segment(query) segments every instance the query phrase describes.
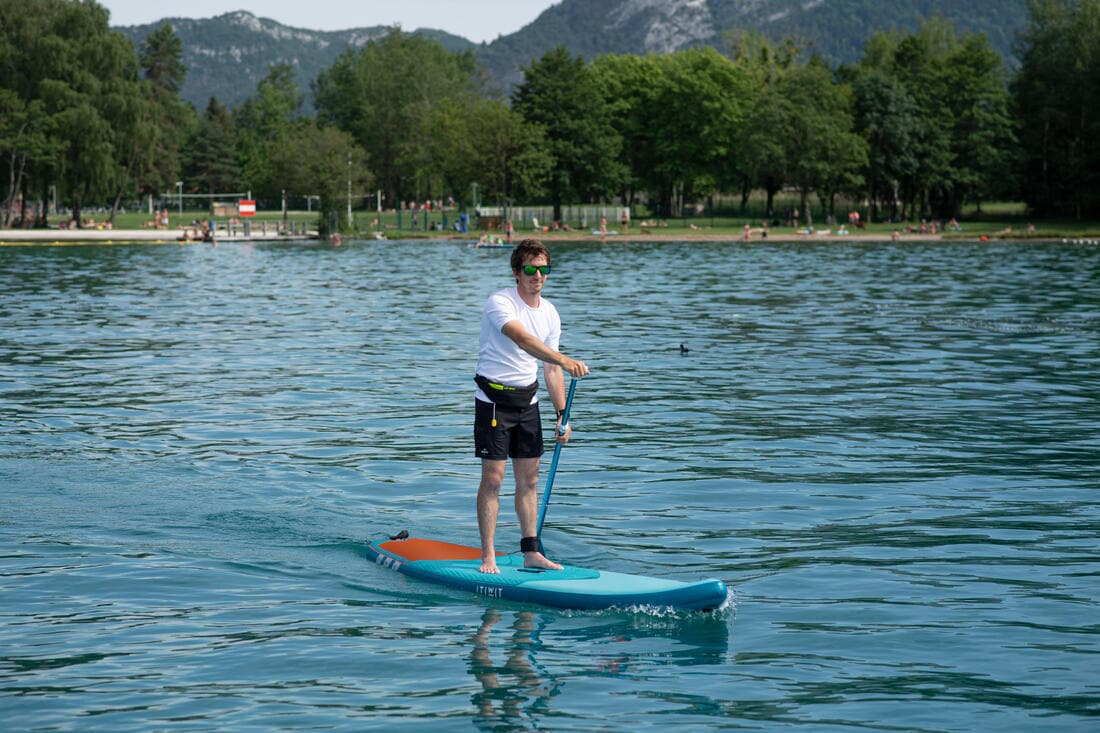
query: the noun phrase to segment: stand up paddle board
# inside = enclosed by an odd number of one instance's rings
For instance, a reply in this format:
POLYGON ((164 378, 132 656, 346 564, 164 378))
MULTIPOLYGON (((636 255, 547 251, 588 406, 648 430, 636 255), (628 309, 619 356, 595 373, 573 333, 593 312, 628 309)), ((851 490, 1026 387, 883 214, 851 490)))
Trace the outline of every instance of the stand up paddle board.
POLYGON ((727 588, 723 581, 715 579, 686 582, 565 565, 561 571, 524 568, 522 555, 498 555, 499 574, 480 573, 480 548, 426 539, 409 537, 405 531, 395 537, 366 544, 368 557, 378 564, 411 577, 475 593, 492 598, 538 604, 566 609, 596 609, 642 607, 655 607, 689 611, 709 611, 719 608, 727 599, 727 588))
MULTIPOLYGON (((479 571, 481 552, 479 548, 427 539, 410 537, 406 530, 388 539, 370 542, 366 546, 368 557, 380 565, 412 577, 499 599, 533 603, 568 609, 590 609, 654 607, 688 611, 710 611, 718 608, 727 600, 727 588, 722 580, 710 579, 691 583, 566 565, 560 570, 546 570, 523 567, 523 556, 497 554, 498 575, 479 571)), ((537 535, 540 539, 562 445, 556 442, 537 521, 537 535)), ((578 379, 572 378, 559 428, 564 436, 578 379)))

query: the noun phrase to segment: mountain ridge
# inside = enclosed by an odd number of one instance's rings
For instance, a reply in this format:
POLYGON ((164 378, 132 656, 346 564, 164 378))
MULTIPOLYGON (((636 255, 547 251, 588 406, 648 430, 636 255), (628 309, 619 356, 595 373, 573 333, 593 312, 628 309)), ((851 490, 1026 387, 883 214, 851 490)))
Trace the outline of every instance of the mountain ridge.
MULTIPOLYGON (((407 32, 432 38, 451 51, 473 51, 505 91, 523 80, 522 68, 558 45, 589 60, 603 53, 670 53, 690 46, 709 45, 724 51, 728 32, 756 30, 776 42, 792 37, 833 64, 856 62, 868 37, 881 30, 915 31, 922 20, 938 16, 954 23, 961 32, 986 32, 992 46, 1013 68, 1013 43, 1027 22, 1026 0, 986 0, 979 9, 962 0, 661 0, 561 0, 518 31, 481 45, 440 29, 422 28, 407 32)), ((333 32, 295 28, 238 9, 209 19, 166 18, 151 24, 115 27, 139 47, 144 38, 163 23, 169 23, 183 43, 183 62, 188 71, 181 95, 201 110, 212 95, 231 108, 251 94, 273 63, 289 63, 294 67, 310 108, 309 83, 346 48, 358 48, 388 33, 392 26, 376 25, 333 32)))
MULTIPOLYGON (((212 96, 228 106, 236 106, 252 93, 273 64, 287 63, 295 68, 299 85, 307 98, 307 107, 311 108, 309 85, 321 70, 330 66, 344 49, 361 47, 386 35, 394 27, 383 25, 353 28, 341 31, 319 31, 286 26, 274 20, 257 16, 247 11, 239 10, 206 19, 167 17, 153 23, 113 28, 128 37, 137 49, 151 32, 165 23, 170 24, 183 45, 182 61, 188 72, 180 95, 201 111, 212 96)), ((476 47, 472 41, 435 29, 418 29, 412 33, 432 38, 451 51, 463 51, 476 47)))

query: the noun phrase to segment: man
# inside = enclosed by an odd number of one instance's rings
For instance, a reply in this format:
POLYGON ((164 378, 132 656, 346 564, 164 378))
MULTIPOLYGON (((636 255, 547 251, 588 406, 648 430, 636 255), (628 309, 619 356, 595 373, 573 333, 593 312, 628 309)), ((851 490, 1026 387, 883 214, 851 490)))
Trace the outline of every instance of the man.
POLYGON ((562 566, 547 559, 540 551, 537 536, 537 490, 539 459, 544 449, 537 393, 538 362, 542 360, 545 385, 558 414, 554 433, 562 443, 568 440, 572 431, 566 424, 564 436, 559 433, 565 405, 564 370, 576 378, 590 373, 586 364, 557 352, 561 331, 559 312, 541 293, 551 269, 549 252, 539 240, 525 239, 511 253, 511 266, 517 286, 493 293, 486 302, 482 314, 475 394, 475 454, 482 459, 482 474, 477 497, 477 510, 482 552, 480 572, 492 574, 499 573, 494 542, 500 495, 508 458, 512 459, 515 484, 515 507, 520 526, 525 567, 558 570, 562 566))

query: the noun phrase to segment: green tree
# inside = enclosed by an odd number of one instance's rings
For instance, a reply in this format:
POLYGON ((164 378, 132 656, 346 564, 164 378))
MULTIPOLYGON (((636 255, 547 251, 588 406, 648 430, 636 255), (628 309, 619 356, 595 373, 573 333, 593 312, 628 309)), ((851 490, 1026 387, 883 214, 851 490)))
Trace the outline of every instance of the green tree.
POLYGON ((182 61, 182 42, 168 23, 164 23, 146 37, 139 56, 139 60, 146 77, 158 92, 168 95, 178 95, 183 85, 186 75, 186 68, 182 61))
POLYGON ((813 224, 812 210, 809 205, 809 193, 816 192, 827 210, 831 213, 832 197, 839 191, 853 191, 862 182, 861 171, 866 162, 866 142, 855 133, 851 94, 846 85, 835 82, 832 72, 814 57, 808 64, 794 67, 782 76, 776 86, 776 95, 785 101, 775 107, 777 114, 772 114, 773 134, 779 137, 786 181, 800 191, 800 206, 809 225, 813 224))
POLYGON ((774 215, 774 197, 791 179, 790 163, 786 141, 788 136, 794 133, 788 128, 798 115, 794 103, 775 91, 770 85, 766 92, 759 97, 746 121, 743 142, 743 167, 748 181, 747 185, 762 187, 766 193, 766 212, 769 217, 774 215))
POLYGON ((919 32, 908 36, 884 35, 869 45, 861 68, 878 68, 900 83, 918 111, 910 140, 915 164, 899 181, 899 195, 903 202, 902 217, 931 216, 946 218, 957 216, 965 201, 981 201, 1008 174, 1011 158, 1007 153, 1013 145, 1012 122, 1008 112, 1008 94, 999 57, 991 51, 985 35, 959 36, 947 21, 936 19, 923 23, 919 32))
POLYGON ((330 232, 334 221, 336 229, 347 230, 350 225, 346 213, 351 205, 348 200, 348 185, 352 190, 352 198, 362 197, 373 179, 367 168, 365 152, 356 143, 351 135, 331 126, 321 127, 312 122, 286 129, 275 145, 269 146, 270 172, 289 196, 320 195, 320 228, 323 234, 330 232))
POLYGON ((1100 0, 1028 0, 1029 24, 1018 51, 1021 67, 1012 89, 1020 120, 1020 136, 1023 152, 1022 177, 1027 183, 1022 193, 1031 210, 1042 216, 1061 214, 1079 218, 1100 216, 1100 99, 1100 0))
POLYGON ((992 48, 984 35, 971 34, 963 37, 943 60, 942 85, 945 105, 950 109, 952 171, 950 187, 938 192, 933 202, 933 214, 947 218, 959 215, 964 203, 980 203, 1008 190, 1013 178, 1017 140, 1013 128, 1015 123, 1009 112, 1010 102, 1002 60, 992 48))
POLYGON ((0 203, 0 226, 8 227, 17 219, 24 220, 27 215, 27 183, 30 173, 36 165, 41 167, 55 155, 51 150, 51 143, 44 124, 47 120, 41 102, 36 99, 28 104, 10 89, 0 89, 0 148, 6 181, 5 194, 0 203))
POLYGON ((0 0, 0 152, 3 156, 4 170, 4 183, 0 224, 9 226, 17 220, 25 224, 30 185, 36 178, 50 180, 45 171, 58 168, 60 155, 59 141, 51 135, 52 126, 39 91, 43 68, 36 63, 39 54, 38 49, 48 29, 47 20, 55 5, 41 0, 19 3, 9 0, 0 0))
POLYGON ((111 214, 112 221, 124 196, 135 194, 155 195, 168 190, 179 177, 181 168, 181 149, 194 124, 194 110, 178 96, 186 72, 181 62, 182 44, 170 26, 165 23, 146 38, 138 58, 143 77, 123 99, 120 114, 114 125, 121 172, 114 184, 114 192, 111 214))
POLYGON ((134 184, 142 180, 149 181, 155 179, 155 158, 156 142, 162 132, 151 120, 156 118, 147 83, 136 80, 129 85, 133 88, 130 93, 119 95, 117 111, 111 124, 115 139, 116 158, 119 164, 118 175, 114 178, 109 220, 113 223, 123 197, 129 193, 135 193, 142 188, 134 184))
POLYGON ((144 40, 138 57, 146 84, 146 103, 141 111, 141 127, 131 135, 134 145, 133 155, 138 159, 133 166, 138 193, 155 194, 169 190, 180 177, 183 165, 183 146, 198 124, 193 108, 179 97, 186 74, 186 69, 182 62, 182 42, 168 23, 161 25, 144 40))
POLYGON ((740 31, 726 36, 732 60, 748 78, 748 89, 745 94, 749 111, 743 123, 738 143, 739 151, 737 166, 741 191, 741 210, 745 210, 751 190, 758 186, 766 191, 766 216, 774 216, 774 197, 786 183, 788 174, 783 142, 777 133, 781 125, 795 116, 789 101, 776 93, 776 87, 782 77, 795 67, 802 49, 792 39, 776 45, 757 31, 740 31))
POLYGON ((653 166, 648 172, 650 191, 658 196, 661 210, 669 215, 681 215, 685 203, 736 185, 739 171, 743 171, 747 163, 744 147, 740 144, 753 95, 750 77, 730 59, 707 47, 690 49, 657 58, 663 72, 655 81, 652 133, 657 141, 653 166))
POLYGON ((596 58, 589 66, 599 92, 600 103, 609 114, 611 126, 621 141, 620 161, 622 165, 619 187, 620 196, 627 205, 631 205, 638 194, 644 193, 649 181, 648 173, 655 164, 657 148, 654 124, 656 89, 654 83, 663 73, 663 68, 656 55, 639 56, 634 54, 608 54, 596 58))
POLYGON ((525 80, 513 93, 513 107, 527 122, 538 125, 544 130, 547 147, 553 162, 546 188, 554 210, 554 219, 561 219, 562 203, 574 201, 596 201, 612 195, 620 189, 624 171, 619 159, 621 140, 611 123, 610 111, 600 102, 600 88, 581 57, 574 57, 561 45, 525 68, 525 80))
POLYGON ((235 192, 240 190, 240 170, 237 160, 237 147, 236 130, 231 112, 213 96, 209 101, 202 119, 185 148, 187 155, 184 176, 197 189, 209 194, 235 192))
POLYGON ((124 159, 125 136, 138 125, 136 97, 140 96, 137 59, 130 42, 123 36, 109 29, 107 12, 95 2, 83 3, 52 2, 48 4, 44 31, 33 51, 34 63, 39 66, 38 92, 50 121, 50 136, 56 140, 60 154, 55 171, 61 190, 71 203, 75 220, 81 223, 84 204, 115 195, 125 174, 124 159))
POLYGON ((395 28, 380 40, 370 42, 363 49, 345 51, 331 67, 320 74, 312 85, 319 121, 330 123, 351 134, 367 154, 369 163, 384 191, 387 203, 397 205, 405 198, 420 199, 444 193, 435 190, 426 149, 434 144, 434 134, 420 122, 438 105, 450 99, 466 102, 473 98, 478 77, 473 53, 451 53, 435 42, 420 36, 408 35, 395 28))
POLYGON ((891 72, 901 81, 920 113, 915 130, 914 145, 916 168, 900 181, 899 197, 902 202, 902 218, 911 219, 917 216, 925 217, 930 215, 930 192, 949 188, 952 171, 950 131, 952 127, 950 113, 941 96, 943 90, 938 78, 939 66, 938 60, 946 51, 947 39, 935 34, 926 26, 920 34, 900 37, 891 59, 891 72))
MULTIPOLYGON (((17 171, 19 190, 10 190, 4 199, 45 200, 49 186, 57 186, 59 195, 71 202, 78 221, 83 203, 109 195, 121 174, 118 153, 121 135, 133 126, 128 119, 133 109, 131 98, 138 93, 136 55, 126 38, 109 30, 107 12, 95 2, 74 3, 57 0, 29 0, 24 4, 5 0, 0 6, 0 87, 8 91, 1 103, 14 117, 0 124, 0 130, 8 141, 9 171, 17 171)), ((39 224, 44 224, 44 210, 40 210, 39 224)))
POLYGON ((262 196, 274 196, 280 193, 281 185, 271 166, 273 148, 301 122, 299 114, 304 98, 295 83, 294 67, 286 63, 272 66, 267 75, 257 86, 257 90, 237 110, 234 118, 241 175, 245 187, 262 196))
POLYGON ((439 172, 447 189, 459 193, 459 202, 464 203, 465 194, 476 183, 485 199, 509 206, 519 200, 533 200, 544 193, 543 187, 549 174, 552 162, 540 127, 527 123, 519 114, 500 101, 489 99, 479 99, 468 102, 445 100, 435 107, 423 120, 423 125, 436 132, 430 139, 428 150, 432 164, 439 172))
POLYGON ((912 180, 918 165, 916 143, 919 112, 915 102, 906 89, 898 80, 879 67, 858 71, 852 84, 856 102, 856 128, 868 144, 868 164, 865 171, 866 188, 871 205, 870 219, 876 220, 883 216, 892 220, 900 216, 897 206, 899 188, 902 180, 912 180))

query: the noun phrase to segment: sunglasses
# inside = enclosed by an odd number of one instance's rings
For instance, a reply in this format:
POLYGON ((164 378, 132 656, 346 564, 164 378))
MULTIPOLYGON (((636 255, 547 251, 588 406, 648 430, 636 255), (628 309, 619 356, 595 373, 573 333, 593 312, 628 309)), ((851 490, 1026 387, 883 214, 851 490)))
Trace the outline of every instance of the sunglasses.
POLYGON ((526 276, 534 276, 538 272, 545 276, 550 274, 551 269, 551 265, 524 265, 521 269, 526 276))

